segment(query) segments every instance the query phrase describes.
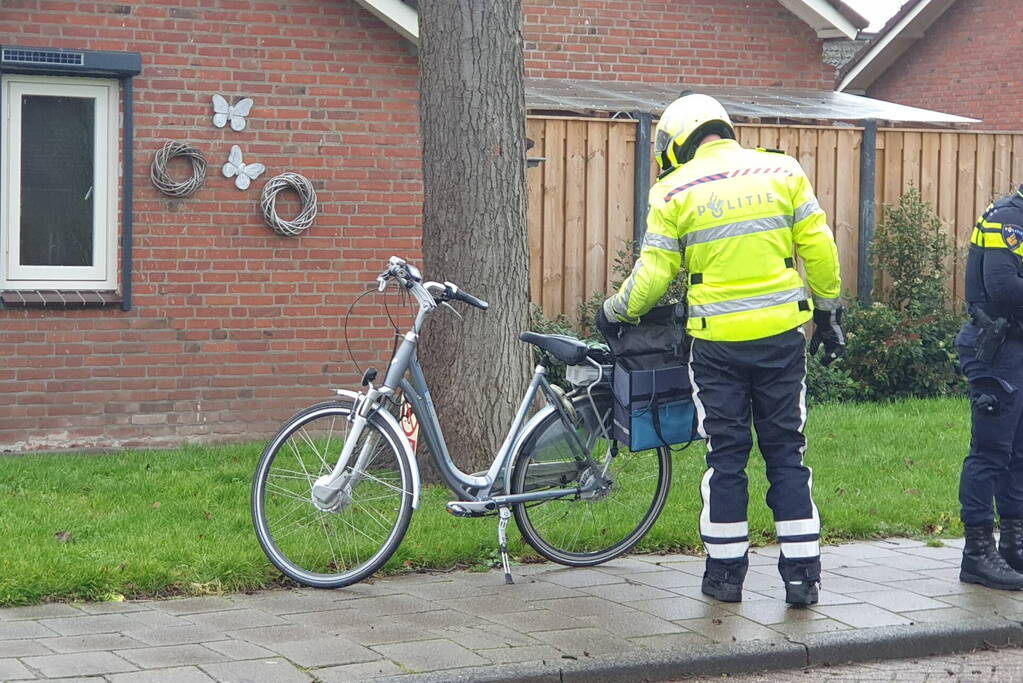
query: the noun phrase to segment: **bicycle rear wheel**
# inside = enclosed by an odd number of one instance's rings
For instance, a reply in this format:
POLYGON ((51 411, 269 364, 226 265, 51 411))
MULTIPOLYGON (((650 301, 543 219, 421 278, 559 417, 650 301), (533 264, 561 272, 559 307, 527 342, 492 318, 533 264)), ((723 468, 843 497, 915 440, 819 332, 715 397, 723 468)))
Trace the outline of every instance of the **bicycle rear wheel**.
POLYGON ((663 509, 670 488, 672 464, 669 449, 663 448, 633 453, 624 450, 614 457, 602 425, 610 432, 612 416, 612 397, 608 392, 594 395, 595 408, 586 395, 574 397, 572 424, 567 424, 557 412, 549 413, 525 438, 513 464, 511 488, 513 494, 552 489, 584 487, 595 480, 602 481, 597 490, 580 496, 568 496, 548 501, 520 503, 513 507, 516 522, 524 538, 538 553, 552 561, 571 566, 591 566, 605 562, 630 550, 651 528, 663 509), (583 454, 571 436, 573 429, 584 450, 583 454))
POLYGON ((363 473, 343 493, 332 510, 324 510, 312 500, 312 486, 318 477, 331 471, 351 430, 352 403, 331 402, 315 405, 294 416, 268 444, 257 467, 252 490, 252 515, 259 542, 272 563, 292 580, 311 587, 334 588, 357 583, 382 567, 401 543, 412 515, 412 478, 410 465, 399 445, 400 441, 386 422, 372 415, 359 437, 345 473, 350 474, 360 452, 365 448, 368 457, 363 473))

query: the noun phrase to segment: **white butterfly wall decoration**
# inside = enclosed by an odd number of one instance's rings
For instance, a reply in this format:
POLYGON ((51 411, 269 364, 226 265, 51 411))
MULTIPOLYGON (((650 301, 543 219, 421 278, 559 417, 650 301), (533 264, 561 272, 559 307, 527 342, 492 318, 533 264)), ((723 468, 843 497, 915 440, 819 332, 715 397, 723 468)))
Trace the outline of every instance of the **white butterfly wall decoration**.
POLYGON ((246 190, 250 185, 251 180, 258 178, 266 169, 264 165, 259 163, 247 164, 243 162, 241 149, 237 145, 233 145, 230 152, 228 162, 224 164, 222 171, 224 176, 228 178, 234 177, 236 187, 241 190, 246 190))
POLYGON ((213 94, 212 99, 214 111, 213 122, 215 127, 222 128, 229 122, 233 131, 242 131, 246 126, 246 117, 250 112, 254 101, 250 98, 243 98, 233 105, 229 105, 225 98, 218 94, 213 94))

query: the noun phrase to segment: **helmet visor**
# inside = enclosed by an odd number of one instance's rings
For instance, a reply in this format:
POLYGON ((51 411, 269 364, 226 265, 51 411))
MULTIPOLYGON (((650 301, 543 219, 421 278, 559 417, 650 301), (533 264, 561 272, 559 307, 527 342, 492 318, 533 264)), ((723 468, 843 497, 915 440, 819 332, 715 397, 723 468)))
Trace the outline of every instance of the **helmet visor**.
POLYGON ((667 150, 672 140, 672 136, 667 131, 661 130, 657 130, 657 134, 656 134, 654 150, 657 155, 667 150))

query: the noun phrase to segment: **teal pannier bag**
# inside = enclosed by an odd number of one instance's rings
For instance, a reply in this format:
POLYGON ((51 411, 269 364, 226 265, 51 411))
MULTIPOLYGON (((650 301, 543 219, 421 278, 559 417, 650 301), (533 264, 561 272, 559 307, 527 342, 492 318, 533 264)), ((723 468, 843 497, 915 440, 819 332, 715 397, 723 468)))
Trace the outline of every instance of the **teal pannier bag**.
POLYGON ((614 402, 613 434, 615 439, 625 444, 633 452, 691 442, 697 438, 695 407, 691 398, 691 386, 686 365, 647 370, 628 370, 616 363, 613 382, 614 402))
POLYGON ((613 437, 634 451, 684 444, 697 439, 696 417, 687 365, 690 340, 685 332, 684 304, 655 307, 636 326, 622 325, 616 338, 606 340, 615 359, 613 377, 613 437))

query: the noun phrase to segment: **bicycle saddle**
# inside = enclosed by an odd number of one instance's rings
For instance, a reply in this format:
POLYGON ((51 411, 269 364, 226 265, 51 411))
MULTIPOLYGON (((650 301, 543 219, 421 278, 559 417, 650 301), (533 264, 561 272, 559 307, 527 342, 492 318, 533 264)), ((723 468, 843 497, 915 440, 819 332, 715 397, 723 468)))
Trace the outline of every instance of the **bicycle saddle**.
POLYGON ((566 335, 546 334, 541 334, 527 331, 520 334, 520 340, 536 346, 552 355, 559 360, 570 365, 580 364, 584 362, 590 347, 585 343, 575 338, 566 335))

